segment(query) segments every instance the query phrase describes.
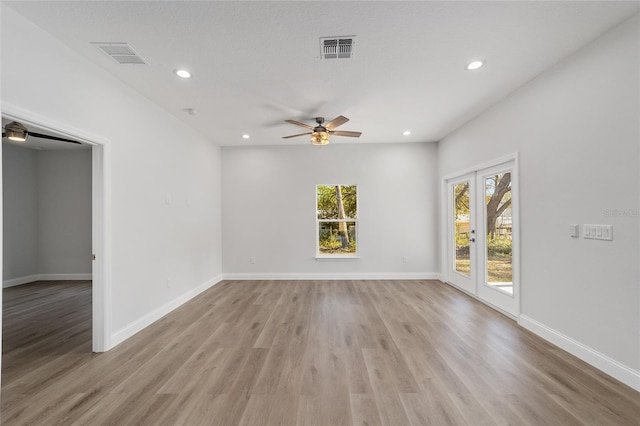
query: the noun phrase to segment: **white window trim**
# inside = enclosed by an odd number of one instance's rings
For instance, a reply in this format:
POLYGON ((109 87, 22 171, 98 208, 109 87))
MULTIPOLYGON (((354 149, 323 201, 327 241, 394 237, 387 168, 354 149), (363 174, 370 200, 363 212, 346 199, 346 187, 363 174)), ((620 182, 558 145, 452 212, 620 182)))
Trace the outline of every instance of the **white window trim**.
POLYGON ((343 260, 347 261, 352 260, 356 260, 361 259, 361 256, 355 255, 341 255, 343 256, 337 255, 316 255, 315 258, 317 261, 326 260, 343 260))
POLYGON ((315 184, 315 220, 316 224, 315 229, 315 260, 347 260, 360 259, 359 238, 359 218, 360 214, 359 209, 359 201, 358 184, 315 184), (351 218, 342 220, 340 219, 318 219, 318 186, 338 186, 355 186, 357 195, 356 202, 356 218, 351 218), (321 254, 320 251, 319 242, 320 222, 334 222, 338 223, 343 222, 355 222, 355 228, 356 252, 352 255, 348 254, 344 255, 326 254, 321 254))

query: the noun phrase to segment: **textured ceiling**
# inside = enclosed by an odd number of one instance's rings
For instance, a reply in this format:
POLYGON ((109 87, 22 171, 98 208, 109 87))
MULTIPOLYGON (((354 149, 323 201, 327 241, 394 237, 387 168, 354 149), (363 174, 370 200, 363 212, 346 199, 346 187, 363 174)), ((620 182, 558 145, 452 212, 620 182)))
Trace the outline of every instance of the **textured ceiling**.
POLYGON ((435 142, 574 51, 640 10, 637 2, 485 2, 481 1, 463 2, 333 2, 317 1, 291 2, 135 1, 3 2, 64 43, 220 145, 309 144, 307 137, 284 140, 280 137, 305 130, 283 122, 286 118, 312 123, 315 116, 333 117, 343 114, 352 120, 339 129, 364 132, 360 139, 334 137, 331 143, 435 142), (355 56, 347 60, 320 60, 319 37, 356 35, 355 56), (90 42, 127 42, 149 64, 145 65, 117 65, 90 42), (473 72, 465 70, 465 64, 478 57, 486 61, 485 67, 473 72), (179 80, 171 71, 187 67, 194 76, 189 80, 179 80), (197 109, 198 115, 185 114, 184 108, 197 109), (245 133, 252 135, 247 141, 240 136, 245 133), (413 133, 408 137, 401 134, 408 129, 413 133))

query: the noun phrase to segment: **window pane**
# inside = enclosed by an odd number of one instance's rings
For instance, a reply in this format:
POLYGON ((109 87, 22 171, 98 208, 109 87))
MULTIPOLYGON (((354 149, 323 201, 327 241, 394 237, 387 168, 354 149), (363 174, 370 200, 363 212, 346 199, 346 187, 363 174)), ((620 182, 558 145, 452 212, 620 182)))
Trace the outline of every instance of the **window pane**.
POLYGON ((357 189, 356 185, 317 185, 317 219, 357 219, 357 189))
POLYGON ((487 283, 509 293, 513 293, 512 278, 512 231, 511 186, 511 174, 509 172, 485 177, 485 189, 487 230, 486 259, 487 283))
POLYGON ((470 276, 470 239, 469 196, 469 181, 465 181, 454 186, 454 202, 455 246, 455 270, 460 273, 466 276, 470 276))
POLYGON ((356 255, 356 222, 327 222, 319 221, 319 232, 318 239, 319 254, 346 255, 356 255))

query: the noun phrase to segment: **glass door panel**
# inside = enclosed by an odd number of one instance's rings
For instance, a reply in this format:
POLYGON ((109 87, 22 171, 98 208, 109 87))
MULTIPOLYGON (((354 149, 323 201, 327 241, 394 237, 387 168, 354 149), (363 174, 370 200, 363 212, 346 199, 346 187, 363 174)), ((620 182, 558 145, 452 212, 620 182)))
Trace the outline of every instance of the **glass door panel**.
POLYGON ((447 214, 448 218, 448 271, 449 281, 467 291, 475 293, 475 233, 474 229, 475 211, 474 197, 475 177, 472 173, 447 182, 448 200, 447 214))
POLYGON ((469 181, 454 184, 453 189, 454 200, 453 209, 454 232, 455 262, 455 271, 470 278, 470 218, 469 203, 470 199, 469 194, 469 181))
POLYGON ((509 294, 513 294, 512 242, 512 228, 513 224, 511 202, 511 172, 504 172, 484 177, 485 216, 486 220, 485 269, 486 284, 509 294))

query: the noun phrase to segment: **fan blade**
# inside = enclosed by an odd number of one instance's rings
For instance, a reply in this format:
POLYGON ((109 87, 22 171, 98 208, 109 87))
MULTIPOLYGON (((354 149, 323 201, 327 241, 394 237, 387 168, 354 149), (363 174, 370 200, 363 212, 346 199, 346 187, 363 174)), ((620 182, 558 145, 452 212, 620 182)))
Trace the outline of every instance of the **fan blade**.
POLYGON ((81 144, 80 142, 63 138, 54 136, 36 133, 32 132, 28 132, 28 135, 35 137, 52 140, 56 141, 67 142, 77 144, 81 144))
POLYGON ((296 137, 307 135, 311 135, 312 133, 313 132, 309 132, 305 133, 297 134, 293 135, 281 137, 284 139, 286 139, 296 137))
POLYGON ((297 125, 308 129, 311 130, 313 130, 313 127, 309 125, 293 120, 284 120, 287 122, 291 124, 297 125))
POLYGON ((363 133, 360 132, 350 131, 330 131, 329 133, 333 135, 339 136, 356 137, 361 137, 359 136, 363 133))
POLYGON ((331 130, 340 126, 349 121, 349 119, 343 116, 339 116, 324 125, 325 129, 331 130))

